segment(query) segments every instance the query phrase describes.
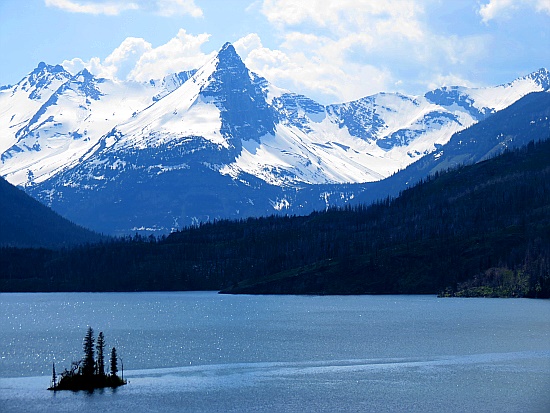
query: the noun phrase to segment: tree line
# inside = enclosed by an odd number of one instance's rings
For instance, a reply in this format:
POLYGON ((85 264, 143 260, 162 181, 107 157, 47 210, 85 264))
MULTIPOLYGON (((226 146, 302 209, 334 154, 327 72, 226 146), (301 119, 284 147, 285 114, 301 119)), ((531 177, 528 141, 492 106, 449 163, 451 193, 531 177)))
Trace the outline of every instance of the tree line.
POLYGON ((468 281, 489 282, 488 270, 495 274, 512 274, 518 285, 509 289, 510 295, 535 297, 550 297, 549 263, 550 255, 550 141, 534 143, 475 165, 464 166, 428 177, 415 186, 403 191, 395 199, 388 197, 369 205, 349 205, 303 216, 273 216, 232 221, 222 220, 186 228, 161 238, 134 236, 62 250, 0 248, 0 291, 134 291, 157 290, 220 290, 237 293, 355 294, 362 293, 438 293, 455 294, 463 288, 475 288, 468 281))

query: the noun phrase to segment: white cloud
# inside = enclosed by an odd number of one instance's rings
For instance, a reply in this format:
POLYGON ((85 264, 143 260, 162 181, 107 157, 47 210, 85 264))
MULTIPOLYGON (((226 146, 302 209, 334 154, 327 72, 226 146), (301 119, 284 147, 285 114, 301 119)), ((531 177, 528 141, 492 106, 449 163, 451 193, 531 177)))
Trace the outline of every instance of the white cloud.
POLYGON ((129 73, 128 78, 140 81, 145 81, 156 78, 160 78, 167 74, 177 72, 184 70, 196 69, 206 62, 210 56, 204 54, 201 50, 202 45, 209 40, 210 35, 205 33, 195 36, 186 33, 185 29, 180 29, 177 35, 165 44, 149 50, 142 54, 132 71, 129 73))
POLYGON ((96 76, 112 79, 126 79, 131 71, 134 69, 138 61, 144 54, 152 49, 152 45, 141 38, 128 37, 103 61, 98 57, 93 57, 87 63, 79 58, 64 61, 62 65, 71 73, 74 74, 85 68, 96 76))
MULTIPOLYGON (((360 0, 313 0, 298 2, 291 0, 264 0, 260 10, 274 27, 280 40, 277 50, 270 50, 256 45, 252 51, 248 48, 245 62, 253 69, 275 83, 302 93, 309 93, 322 101, 343 101, 355 99, 381 91, 398 90, 408 93, 421 93, 434 86, 434 79, 445 83, 455 81, 458 86, 472 84, 465 80, 470 69, 485 58, 492 40, 490 34, 456 35, 451 31, 445 34, 433 30, 433 11, 442 8, 440 0, 390 0, 382 1, 360 0)), ((550 0, 536 0, 538 4, 550 0)))
POLYGON ((68 12, 98 15, 118 15, 122 12, 130 10, 150 10, 158 15, 166 17, 188 15, 198 18, 203 16, 203 10, 196 5, 194 0, 154 0, 154 2, 146 0, 137 0, 133 2, 125 0, 95 1, 55 0, 45 0, 46 6, 55 7, 68 12))
POLYGON ((288 35, 287 43, 298 42, 305 46, 317 45, 322 42, 326 48, 321 47, 319 53, 313 56, 308 55, 302 51, 294 50, 285 51, 277 49, 270 49, 263 46, 260 37, 255 33, 247 35, 234 43, 235 48, 249 69, 265 77, 275 85, 308 95, 322 103, 332 103, 352 100, 383 89, 390 80, 387 72, 370 65, 358 64, 342 65, 342 59, 325 59, 324 56, 330 56, 335 54, 330 50, 334 43, 329 39, 295 32, 288 35))
POLYGON ((196 6, 194 0, 156 0, 157 14, 163 16, 168 17, 176 15, 190 15, 196 18, 203 17, 203 10, 196 6))
MULTIPOLYGON (((384 60, 406 61, 413 50, 420 49, 423 43, 430 40, 422 21, 424 10, 417 0, 391 0, 383 1, 357 0, 312 0, 305 2, 297 2, 293 0, 264 0, 261 11, 277 30, 282 40, 279 50, 259 49, 248 54, 245 62, 273 82, 279 82, 286 87, 292 86, 303 93, 309 92, 325 103, 355 99, 394 87, 397 81, 384 64, 384 60)), ((416 54, 414 59, 420 58, 420 54, 416 54)))
POLYGON ((104 77, 126 79, 130 73, 144 54, 152 50, 152 45, 148 42, 141 38, 128 37, 104 60, 105 73, 104 77))
POLYGON ((272 24, 281 29, 308 23, 336 34, 355 33, 372 33, 397 35, 407 38, 416 38, 422 35, 422 31, 418 24, 418 16, 422 14, 423 9, 416 0, 388 0, 382 1, 360 0, 312 0, 300 2, 293 0, 264 0, 262 12, 272 24))
POLYGON ((490 0, 489 3, 482 5, 479 10, 479 14, 480 14, 484 23, 487 23, 491 20, 495 19, 497 16, 501 16, 508 13, 511 10, 517 8, 518 0, 490 0))
POLYGON ((166 43, 155 48, 148 42, 141 38, 128 37, 113 52, 102 61, 99 57, 95 57, 86 62, 79 58, 64 61, 63 66, 73 74, 85 68, 97 76, 113 79, 144 81, 152 79, 159 79, 171 73, 198 68, 212 56, 204 54, 201 50, 202 45, 208 41, 210 35, 205 33, 194 36, 187 33, 184 29, 180 29, 177 35, 166 43))
POLYGON ((74 75, 82 70, 86 68, 92 73, 99 76, 104 77, 110 77, 99 73, 103 70, 100 59, 98 57, 94 57, 88 61, 84 61, 80 58, 74 58, 70 60, 64 60, 61 65, 70 73, 74 75))
POLYGON ((75 13, 80 13, 96 15, 102 14, 107 15, 117 15, 126 10, 135 10, 139 8, 138 4, 131 2, 120 2, 122 1, 114 2, 78 2, 70 0, 44 0, 47 7, 55 7, 68 12, 75 13))
POLYGON ((538 12, 544 12, 550 15, 550 0, 536 0, 535 3, 535 7, 538 12))
POLYGON ((523 7, 528 7, 533 8, 538 12, 546 13, 550 15, 550 0, 489 0, 489 2, 480 6, 479 13, 482 18, 482 21, 487 24, 489 21, 500 18, 510 18, 513 12, 523 7))
POLYGON ((237 40, 233 44, 238 54, 243 58, 248 55, 251 51, 255 49, 259 49, 263 47, 261 40, 258 34, 254 33, 251 33, 246 36, 237 40))
MULTIPOLYGON (((273 36, 278 42, 265 47, 258 33, 251 33, 237 40, 234 45, 247 66, 276 85, 311 97, 322 103, 332 103, 353 100, 382 91, 401 91, 407 93, 422 93, 431 88, 446 85, 473 85, 466 79, 476 72, 476 65, 485 61, 496 41, 493 33, 459 35, 452 31, 443 33, 434 31, 433 18, 440 15, 441 0, 389 0, 385 1, 355 0, 314 0, 299 2, 292 0, 265 0, 249 5, 250 12, 257 11, 262 13, 272 25, 273 36)), ((79 59, 64 62, 64 67, 73 72, 86 66, 94 74, 106 77, 142 81, 161 78, 169 73, 198 68, 216 52, 205 54, 202 49, 210 39, 210 34, 191 35, 181 28, 177 35, 161 46, 154 47, 144 39, 128 37, 106 59, 93 58, 86 62, 79 59)), ((193 11, 194 1, 174 0, 158 0, 148 6, 151 13, 163 4, 166 15, 175 12, 172 6, 179 6, 179 12, 200 14, 193 11)), ((492 3, 494 8, 485 8, 488 19, 514 9, 512 4, 506 0, 485 0, 486 6, 492 3)), ((544 11, 550 10, 550 0, 518 0, 544 11)), ((470 19, 479 27, 476 9, 469 7, 470 19)), ((142 5, 144 0, 133 0, 142 5)))
POLYGON ((460 80, 459 76, 451 74, 452 68, 464 64, 468 59, 478 60, 485 49, 484 43, 486 39, 479 36, 473 37, 442 36, 430 30, 425 8, 430 6, 433 0, 393 0, 381 1, 359 0, 312 0, 305 2, 297 2, 293 0, 264 0, 261 11, 276 29, 281 41, 277 50, 270 50, 262 46, 256 34, 253 47, 242 48, 246 53, 245 64, 278 85, 314 96, 324 103, 352 100, 382 91, 399 89, 404 86, 408 89, 424 90, 434 78, 460 80), (411 77, 411 73, 415 73, 415 86, 402 79, 411 77))

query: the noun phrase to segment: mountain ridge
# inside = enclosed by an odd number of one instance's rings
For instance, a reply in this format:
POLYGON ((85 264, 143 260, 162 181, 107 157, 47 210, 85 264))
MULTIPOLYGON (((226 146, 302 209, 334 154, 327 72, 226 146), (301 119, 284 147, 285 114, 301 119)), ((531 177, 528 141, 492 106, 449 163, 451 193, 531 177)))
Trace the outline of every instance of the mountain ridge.
POLYGON ((506 108, 489 116, 485 120, 475 124, 453 135, 447 144, 438 147, 435 151, 382 181, 369 184, 366 189, 353 200, 353 204, 362 203, 368 204, 386 196, 397 196, 401 190, 414 185, 422 179, 451 168, 477 163, 498 155, 503 151, 510 150, 526 145, 531 140, 545 140, 550 139, 550 92, 534 92, 525 96, 506 108))
MULTIPOLYGON (((394 93, 381 93, 346 103, 323 106, 305 96, 279 89, 260 76, 248 70, 230 43, 226 43, 212 59, 197 70, 168 76, 162 81, 135 83, 97 79, 84 70, 61 84, 35 112, 18 118, 19 137, 10 133, 9 111, 0 112, 0 121, 6 119, 7 129, 0 128, 0 174, 64 215, 100 231, 128 233, 143 227, 170 231, 175 226, 212 219, 262 214, 277 212, 296 213, 314 205, 324 207, 323 200, 334 199, 324 195, 323 187, 340 188, 382 180, 435 151, 449 140, 454 133, 470 126, 534 90, 548 88, 548 70, 542 69, 502 86, 478 89, 460 87, 442 88, 415 97, 394 93), (175 195, 168 208, 154 203, 159 214, 157 218, 128 204, 149 196, 165 199, 165 193, 181 193, 193 187, 209 199, 218 191, 218 202, 225 205, 222 216, 217 206, 175 195), (91 202, 105 214, 118 214, 105 226, 95 225, 92 211, 84 212, 91 202), (130 224, 112 202, 126 205, 135 216, 130 224), (314 185, 320 190, 312 191, 314 199, 307 199, 295 194, 314 185), (237 194, 227 194, 226 187, 231 187, 237 194), (132 195, 123 185, 139 192, 132 195)), ((8 94, 18 92, 15 87, 0 91, 0 108, 7 106, 8 94)), ((21 103, 29 96, 17 95, 21 103)), ((38 65, 43 72, 49 65, 38 65)))

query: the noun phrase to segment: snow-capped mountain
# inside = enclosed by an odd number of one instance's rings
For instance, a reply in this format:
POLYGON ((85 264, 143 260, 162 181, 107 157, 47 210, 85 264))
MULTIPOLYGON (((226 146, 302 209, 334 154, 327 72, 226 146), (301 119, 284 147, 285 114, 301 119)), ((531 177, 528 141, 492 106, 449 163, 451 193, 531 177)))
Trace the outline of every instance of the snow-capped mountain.
POLYGON ((227 43, 214 58, 195 71, 182 73, 146 83, 122 82, 96 78, 86 71, 71 77, 61 66, 52 67, 42 64, 18 84, 0 90, 0 174, 75 221, 104 232, 129 231, 143 227, 167 230, 201 220, 273 213, 282 210, 297 212, 330 204, 336 195, 340 200, 355 196, 344 184, 379 181, 404 168, 449 141, 453 134, 510 105, 528 93, 549 89, 549 72, 543 69, 505 85, 480 89, 457 87, 436 89, 422 96, 382 93, 347 103, 324 106, 304 96, 280 89, 247 69, 231 44, 227 43))
POLYGON ((95 145, 99 139, 116 125, 126 120, 139 111, 165 96, 185 82, 193 73, 184 72, 166 77, 161 81, 145 83, 122 82, 96 78, 85 69, 73 77, 59 65, 54 67, 41 63, 34 71, 14 86, 0 91, 0 146, 1 174, 12 183, 20 185, 25 184, 39 183, 72 166, 78 164, 82 155, 95 145))
POLYGON ((544 91, 530 93, 505 108, 464 130, 454 134, 447 144, 440 146, 434 151, 415 162, 399 172, 384 180, 364 185, 361 192, 356 191, 357 196, 353 199, 352 204, 368 204, 381 198, 389 196, 396 196, 406 188, 414 185, 426 177, 448 169, 481 162, 501 154, 505 150, 511 150, 529 145, 529 143, 550 139, 550 93, 544 91))
POLYGON ((58 88, 70 79, 70 75, 61 65, 53 66, 47 65, 41 62, 36 69, 24 78, 14 86, 7 86, 0 88, 0 153, 4 153, 14 142, 18 130, 25 126, 40 108, 58 88))

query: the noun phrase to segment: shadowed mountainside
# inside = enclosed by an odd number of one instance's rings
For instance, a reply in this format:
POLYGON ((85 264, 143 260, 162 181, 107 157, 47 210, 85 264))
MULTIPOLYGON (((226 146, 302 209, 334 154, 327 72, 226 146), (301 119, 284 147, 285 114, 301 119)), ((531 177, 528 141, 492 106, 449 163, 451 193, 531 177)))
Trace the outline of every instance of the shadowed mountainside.
POLYGON ((0 246, 57 248, 74 246, 78 244, 97 242, 105 237, 87 230, 65 219, 8 182, 0 177, 0 246))

